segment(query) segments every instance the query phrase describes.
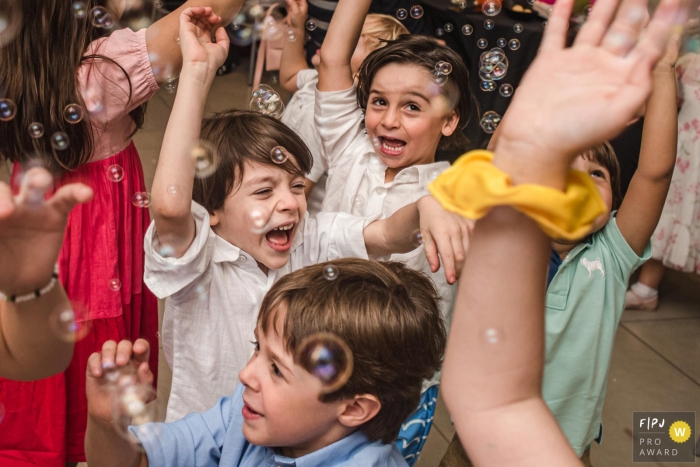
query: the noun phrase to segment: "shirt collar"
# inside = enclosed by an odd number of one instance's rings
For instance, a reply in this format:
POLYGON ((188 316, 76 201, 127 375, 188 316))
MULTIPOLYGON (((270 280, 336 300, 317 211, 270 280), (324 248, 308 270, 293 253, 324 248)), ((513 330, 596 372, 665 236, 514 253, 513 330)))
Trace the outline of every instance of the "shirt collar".
POLYGON ((348 461, 351 454, 356 452, 364 445, 369 444, 369 439, 359 430, 346 437, 330 445, 301 457, 294 459, 289 458, 279 454, 274 454, 274 460, 276 464, 282 466, 307 467, 316 467, 318 466, 331 467, 344 464, 348 461))
MULTIPOLYGON (((437 172, 441 173, 445 170, 450 167, 450 163, 445 161, 439 161, 428 164, 422 164, 410 166, 403 169, 394 177, 394 182, 411 183, 418 183, 421 187, 425 187, 436 178, 437 172)), ((387 168, 379 159, 374 152, 368 152, 363 155, 369 164, 372 158, 376 158, 379 162, 378 163, 370 164, 370 168, 375 170, 382 175, 387 168)))
POLYGON ((212 260, 214 263, 231 262, 237 262, 242 255, 244 255, 241 249, 230 243, 218 235, 215 235, 215 242, 214 251, 212 256, 212 260))

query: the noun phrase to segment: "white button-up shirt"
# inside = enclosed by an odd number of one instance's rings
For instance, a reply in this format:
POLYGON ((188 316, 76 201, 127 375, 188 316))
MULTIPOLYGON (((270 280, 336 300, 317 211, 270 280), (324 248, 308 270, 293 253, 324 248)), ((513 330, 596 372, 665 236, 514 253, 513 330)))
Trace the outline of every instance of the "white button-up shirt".
MULTIPOLYGON (((426 186, 443 171, 450 166, 448 162, 438 162, 407 167, 400 171, 392 182, 385 183, 386 167, 376 154, 370 139, 364 129, 362 112, 357 103, 355 87, 343 91, 323 92, 316 90, 315 107, 315 119, 328 162, 328 177, 325 197, 322 208, 322 212, 346 212, 361 216, 372 215, 387 218, 403 207, 429 194, 426 186)), ((435 273, 431 272, 423 246, 408 253, 391 255, 390 260, 402 262, 413 269, 426 273, 433 281, 441 298, 441 310, 447 326, 450 321, 450 315, 457 288, 449 285, 442 268, 435 273)))
POLYGON ((374 219, 363 219, 343 213, 323 213, 313 220, 305 216, 293 240, 289 263, 279 270, 270 270, 266 276, 251 256, 214 233, 210 226, 209 214, 203 207, 193 202, 192 211, 196 226, 196 237, 186 253, 180 258, 165 257, 158 253, 163 250, 153 222, 148 230, 144 242, 146 256, 144 280, 152 292, 161 299, 167 297, 162 327, 162 343, 166 359, 173 372, 172 387, 165 421, 176 421, 191 412, 204 412, 213 406, 220 397, 232 394, 238 382, 238 375, 253 354, 254 331, 260 304, 264 296, 274 282, 284 275, 309 265, 346 257, 368 258, 362 230, 374 219))

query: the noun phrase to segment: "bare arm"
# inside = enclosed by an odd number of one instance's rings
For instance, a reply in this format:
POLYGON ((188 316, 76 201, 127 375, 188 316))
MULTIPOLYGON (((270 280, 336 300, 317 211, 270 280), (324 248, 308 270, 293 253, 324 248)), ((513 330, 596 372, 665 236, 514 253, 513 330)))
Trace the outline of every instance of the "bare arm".
POLYGON ((359 41, 363 25, 372 0, 340 0, 334 14, 321 50, 321 63, 319 69, 318 90, 323 91, 337 91, 351 88, 353 84, 351 64, 351 59, 359 41))
MULTIPOLYGON (((61 187, 50 199, 44 200, 45 192, 54 180, 45 169, 35 168, 25 173, 19 195, 13 196, 9 186, 0 182, 0 290, 7 296, 22 296, 43 288, 50 283, 55 264, 62 244, 64 231, 69 213, 76 204, 89 202, 94 192, 88 187, 80 184, 72 184, 61 187)), ((73 344, 60 339, 50 328, 50 315, 70 309, 70 304, 60 284, 56 284, 52 290, 37 298, 21 303, 7 303, 0 301, 0 376, 16 380, 28 381, 47 377, 65 370, 72 356, 73 344)))
POLYGON ((646 113, 643 130, 639 164, 617 215, 617 225, 626 241, 638 255, 642 254, 658 224, 669 189, 675 163, 677 148, 677 126, 676 85, 674 65, 678 49, 678 37, 671 39, 666 57, 658 63, 653 74, 653 90, 647 104, 646 113))
POLYGON ((216 31, 217 43, 212 43, 210 38, 211 30, 217 25, 217 17, 208 9, 198 7, 186 11, 182 16, 181 42, 186 60, 180 79, 180 84, 165 133, 152 188, 152 210, 160 243, 172 247, 176 257, 181 257, 188 249, 195 237, 195 225, 191 212, 192 193, 195 174, 195 160, 192 152, 199 144, 201 123, 206 99, 217 68, 225 60, 228 48, 228 38, 224 30, 220 28, 216 31), (171 186, 178 187, 174 191, 171 186))
POLYGON ((306 0, 287 0, 287 5, 291 21, 290 28, 296 33, 296 40, 292 41, 286 40, 283 49, 280 67, 280 83, 283 88, 292 93, 297 92, 297 73, 308 68, 305 56, 304 46, 305 30, 305 22, 308 10, 308 5, 306 0))
POLYGON ((179 24, 180 16, 185 9, 194 6, 206 6, 211 7, 214 13, 222 18, 221 25, 225 26, 231 22, 243 4, 245 0, 189 0, 180 7, 152 25, 147 29, 146 38, 148 52, 152 58, 151 62, 158 84, 179 76, 183 62, 181 46, 176 42, 179 35, 179 24))

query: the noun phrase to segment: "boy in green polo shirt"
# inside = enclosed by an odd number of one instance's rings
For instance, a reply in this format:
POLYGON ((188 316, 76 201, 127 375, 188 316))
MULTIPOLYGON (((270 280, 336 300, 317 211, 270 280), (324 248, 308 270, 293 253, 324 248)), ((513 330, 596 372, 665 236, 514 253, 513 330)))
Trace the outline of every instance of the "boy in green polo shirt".
POLYGON ((677 126, 674 64, 678 54, 678 41, 676 37, 653 72, 653 92, 647 103, 639 164, 625 197, 620 202, 619 165, 611 146, 606 143, 595 146, 576 158, 571 168, 590 173, 609 211, 597 221, 592 234, 580 243, 554 242, 546 301, 546 359, 542 392, 543 397, 573 448, 586 465, 590 465, 590 443, 602 436, 601 418, 608 373, 617 327, 625 305, 625 295, 629 278, 634 271, 650 257, 651 250, 650 239, 657 224, 667 195, 675 162, 677 126))

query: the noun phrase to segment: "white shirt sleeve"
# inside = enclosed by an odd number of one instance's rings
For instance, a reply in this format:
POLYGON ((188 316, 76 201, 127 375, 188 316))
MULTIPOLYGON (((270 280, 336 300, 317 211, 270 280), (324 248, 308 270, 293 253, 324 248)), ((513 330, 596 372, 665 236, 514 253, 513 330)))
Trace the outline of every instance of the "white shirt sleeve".
POLYGON ((144 282, 155 295, 161 299, 175 294, 190 284, 205 272, 209 265, 213 254, 215 242, 215 233, 211 230, 209 215, 205 208, 193 201, 191 211, 196 224, 195 231, 195 238, 185 254, 181 258, 165 257, 160 254, 168 247, 160 243, 155 227, 155 222, 151 223, 144 240, 145 262, 144 282))
POLYGON ((358 139, 366 138, 363 132, 361 109, 357 105, 355 86, 344 91, 322 92, 316 89, 315 106, 314 110, 315 122, 328 161, 329 169, 335 166, 345 158, 353 158, 359 155, 354 153, 353 147, 358 139))
POLYGON ((363 232, 364 228, 379 217, 379 215, 371 217, 363 218, 346 213, 322 213, 317 214, 316 218, 305 218, 302 234, 303 236, 304 266, 310 265, 342 258, 351 257, 363 259, 368 259, 363 232))

